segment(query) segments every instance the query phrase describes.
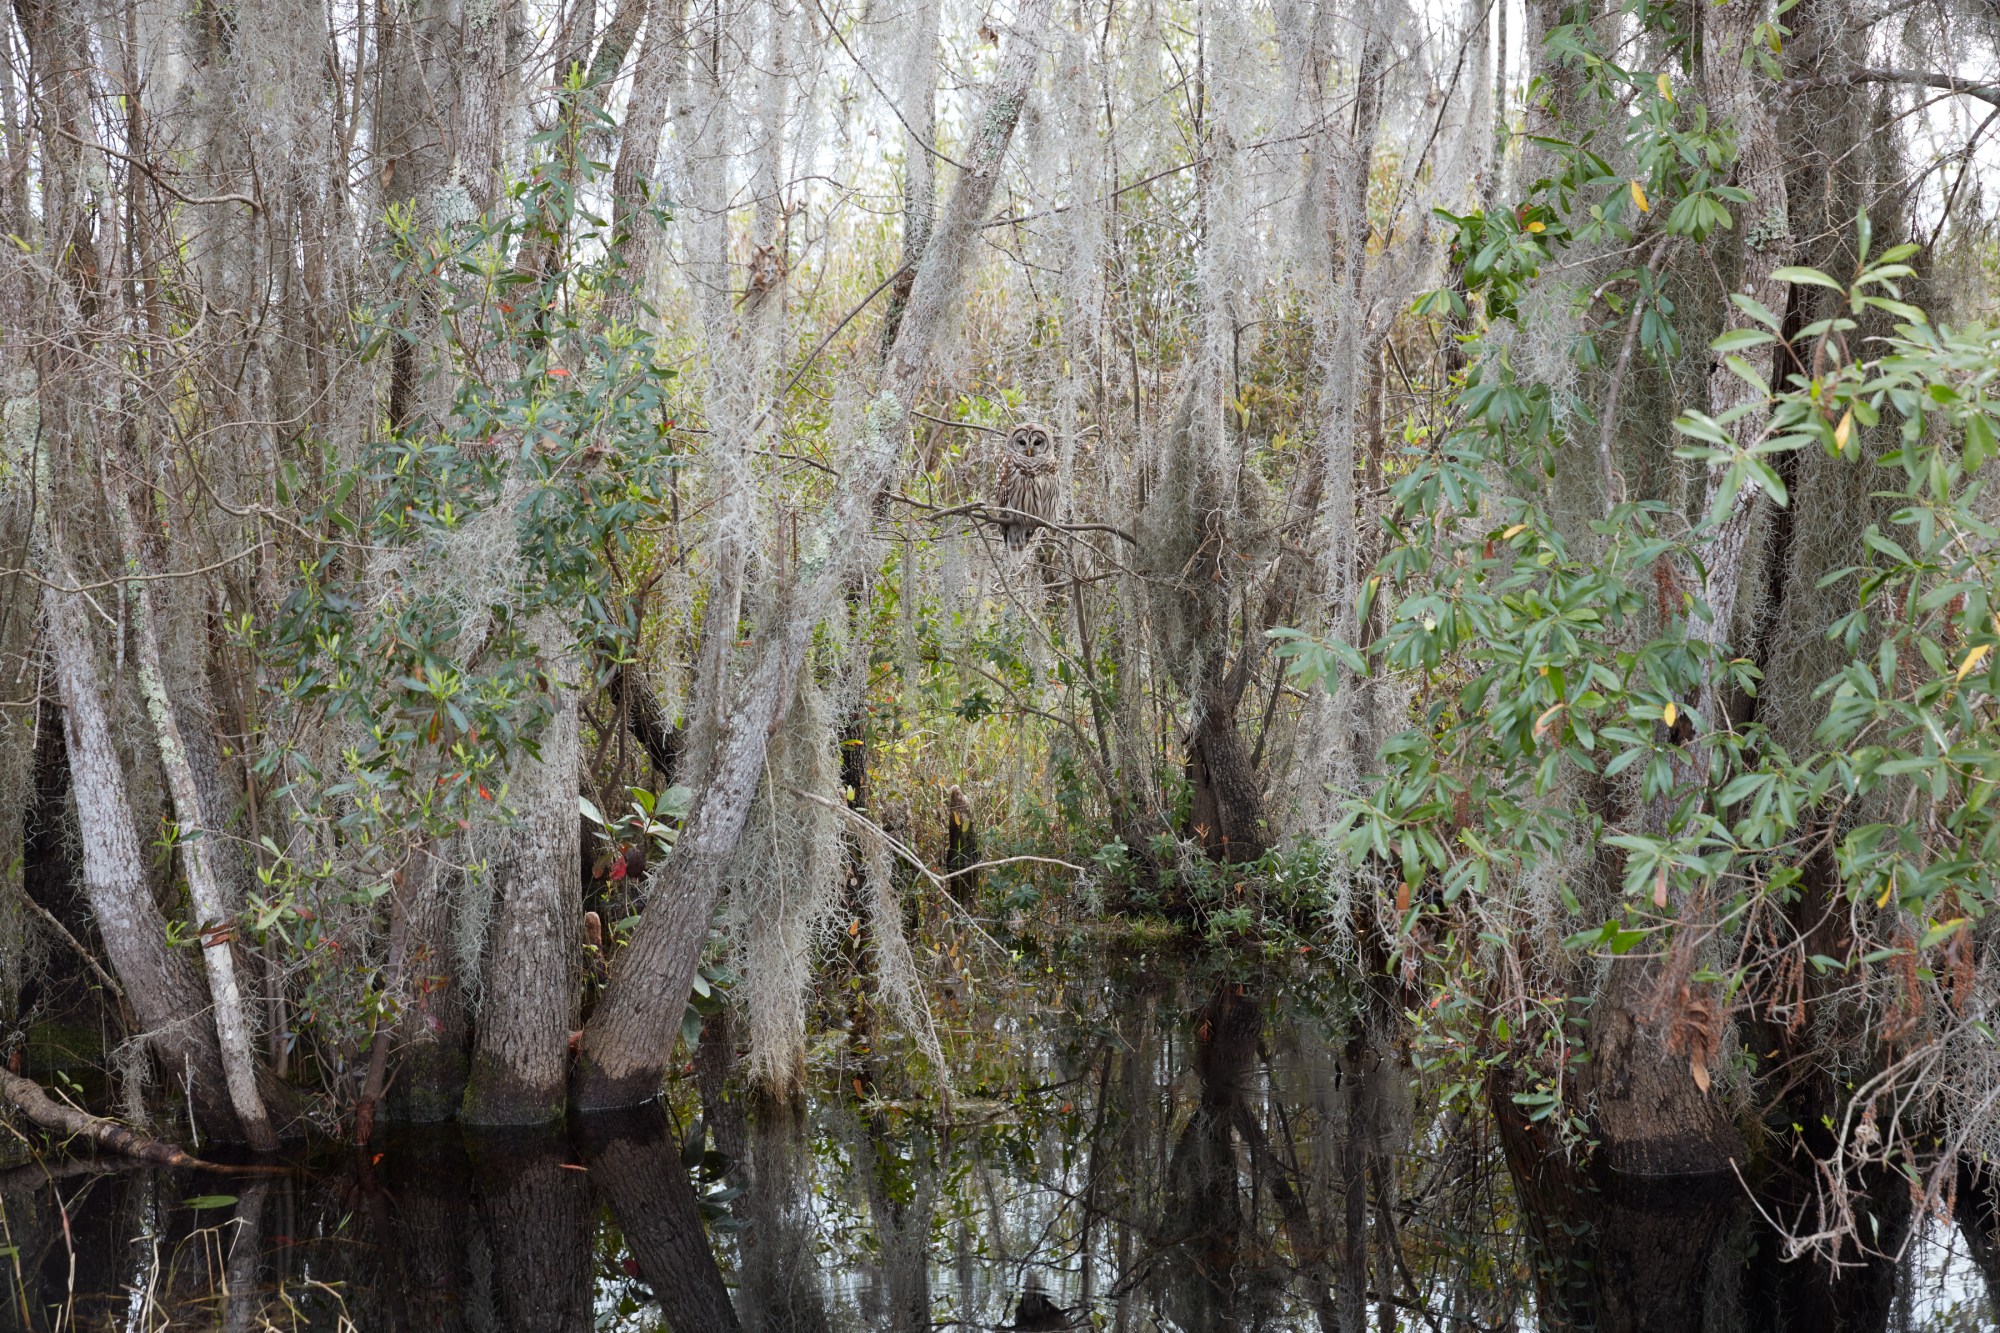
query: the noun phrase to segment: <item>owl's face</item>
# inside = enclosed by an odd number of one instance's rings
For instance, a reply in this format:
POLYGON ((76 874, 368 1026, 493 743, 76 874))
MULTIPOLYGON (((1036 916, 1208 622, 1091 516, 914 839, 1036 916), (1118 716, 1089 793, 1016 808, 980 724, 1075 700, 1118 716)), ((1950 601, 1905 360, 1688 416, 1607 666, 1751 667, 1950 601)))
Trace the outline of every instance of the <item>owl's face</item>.
POLYGON ((1010 432, 1008 444, 1013 451, 1033 457, 1037 457, 1053 452, 1053 437, 1051 431, 1044 425, 1038 422, 1026 422, 1018 425, 1010 432))

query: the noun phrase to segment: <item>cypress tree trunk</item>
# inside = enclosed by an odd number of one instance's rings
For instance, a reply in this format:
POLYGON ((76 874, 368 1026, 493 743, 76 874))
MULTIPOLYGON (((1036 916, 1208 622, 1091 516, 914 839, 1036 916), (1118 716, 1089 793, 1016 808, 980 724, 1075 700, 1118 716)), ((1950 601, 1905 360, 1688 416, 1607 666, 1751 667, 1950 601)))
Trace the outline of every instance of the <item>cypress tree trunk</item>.
MULTIPOLYGON (((29 773, 29 791, 22 817, 20 886, 27 898, 88 948, 95 933, 89 919, 89 908, 80 895, 80 870, 74 854, 73 826, 68 807, 72 784, 55 676, 45 663, 35 721, 35 739, 29 773)), ((55 950, 32 977, 19 979, 18 1014, 40 1008, 59 1015, 85 1002, 92 979, 91 967, 76 950, 65 947, 55 950)))
MULTIPOLYGON (((1192 821, 1209 855, 1227 862, 1254 862, 1263 855, 1270 843, 1262 785, 1236 720, 1239 673, 1226 670, 1224 661, 1216 660, 1206 674, 1198 702, 1199 712, 1190 744, 1188 766, 1192 792, 1192 821)), ((1256 645, 1245 642, 1239 652, 1254 654, 1256 645)))
POLYGON ((409 890, 404 907, 405 953, 400 977, 403 1001, 395 1035, 400 1051, 399 1067, 381 1113, 387 1118, 420 1124, 448 1120, 457 1115, 466 1089, 470 1032, 462 996, 449 952, 451 896, 444 872, 425 854, 422 863, 408 869, 409 890))
POLYGON ((259 1090, 252 1023, 235 968, 235 927, 218 857, 226 854, 204 816, 202 795, 172 700, 168 696, 161 649, 161 631, 149 575, 156 573, 125 490, 114 480, 106 488, 128 567, 137 576, 126 586, 133 608, 133 631, 140 687, 178 824, 178 846, 187 881, 192 919, 213 1002, 217 1046, 234 1115, 251 1145, 261 1151, 275 1150, 278 1140, 259 1090))
MULTIPOLYGON (((1711 117, 1727 119, 1734 129, 1738 154, 1736 184, 1751 196, 1739 209, 1740 268, 1728 290, 1749 295, 1781 319, 1789 301, 1789 288, 1773 275, 1791 260, 1788 195, 1784 161, 1774 105, 1780 87, 1761 73, 1750 53, 1766 11, 1760 0, 1726 0, 1703 11, 1702 76, 1711 117)), ((1762 495, 1762 488, 1753 480, 1743 486, 1705 556, 1702 588, 1713 614, 1702 632, 1711 644, 1721 645, 1732 636, 1744 575, 1748 538, 1762 495)), ((1717 418, 1746 403, 1761 400, 1761 393, 1716 357, 1708 374, 1709 414, 1717 418)), ((1776 378, 1778 356, 1774 343, 1744 351, 1744 361, 1769 383, 1776 378)), ((1762 432, 1762 414, 1752 411, 1729 427, 1739 447, 1748 447, 1762 432)), ((1723 310, 1725 331, 1757 327, 1756 321, 1732 302, 1723 310)), ((1728 468, 1711 465, 1703 511, 1712 510, 1728 468)), ((1707 726, 1720 726, 1722 704, 1711 685, 1703 702, 1707 726)))
POLYGON ((556 644, 559 629, 545 621, 537 633, 556 677, 553 713, 540 738, 540 758, 525 758, 511 769, 520 822, 509 862, 497 868, 498 904, 486 967, 484 995, 461 1117, 469 1123, 494 1125, 542 1124, 562 1118, 569 1039, 579 1015, 582 937, 579 829, 577 806, 580 753, 576 693, 560 680, 574 671, 574 652, 556 644))
MULTIPOLYGON (((88 625, 83 595, 50 590, 44 600, 50 656, 64 708, 64 726, 81 833, 83 888, 113 971, 124 988, 150 1048, 170 1083, 186 1081, 198 1131, 211 1138, 235 1139, 245 1135, 226 1085, 214 1029, 207 1020, 208 996, 184 955, 167 947, 167 924, 148 883, 141 842, 133 823, 123 758, 116 748, 106 702, 110 696, 88 625)), ((51 534, 44 559, 52 582, 71 588, 78 584, 57 535, 51 534)))

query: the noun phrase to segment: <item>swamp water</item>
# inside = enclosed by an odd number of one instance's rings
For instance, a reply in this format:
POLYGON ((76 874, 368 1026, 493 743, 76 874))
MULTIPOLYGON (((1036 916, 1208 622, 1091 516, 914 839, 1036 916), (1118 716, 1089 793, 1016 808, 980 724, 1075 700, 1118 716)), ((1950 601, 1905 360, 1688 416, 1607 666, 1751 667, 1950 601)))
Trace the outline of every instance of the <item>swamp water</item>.
POLYGON ((1293 1330, 1486 1330, 1548 1326, 1612 1330, 1973 1329, 2000 1327, 1987 1282, 2000 1279, 1989 1237, 1933 1220, 1920 1225, 1900 1262, 1860 1265, 1833 1279, 1814 1265, 1779 1263, 1776 1239, 1740 1188, 1577 1187, 1563 1171, 1528 1165, 1518 1186, 1490 1114, 1428 1105, 1402 1051, 1368 1031, 1358 996, 1303 964, 1293 970, 1169 945, 1163 955, 1066 952, 1025 959, 1004 987, 961 988, 939 1012, 956 1065, 949 1108, 902 1074, 901 1044, 851 1016, 814 1047, 814 1082, 799 1106, 755 1106, 717 1065, 715 1041, 647 1113, 575 1123, 564 1134, 480 1134, 450 1126, 386 1131, 366 1154, 336 1151, 274 1176, 209 1175, 72 1162, 0 1175, 8 1328, 103 1330, 641 1330, 827 1333, 945 1329, 1293 1330))

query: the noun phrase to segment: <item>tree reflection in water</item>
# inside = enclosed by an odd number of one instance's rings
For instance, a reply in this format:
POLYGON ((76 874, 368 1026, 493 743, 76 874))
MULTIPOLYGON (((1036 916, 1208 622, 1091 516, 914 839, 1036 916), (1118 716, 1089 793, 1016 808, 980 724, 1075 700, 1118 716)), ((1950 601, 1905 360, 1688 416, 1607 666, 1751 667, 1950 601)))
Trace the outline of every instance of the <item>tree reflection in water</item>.
MULTIPOLYGON (((1310 1330, 1337 1333, 1549 1327, 1635 1331, 1991 1328, 1995 1211, 1969 1171, 1957 1230, 1932 1221, 1903 1269, 1860 1260, 1839 1274, 1777 1261, 1777 1242, 1734 1178, 1705 1186, 1597 1178, 1568 1164, 1496 1089, 1490 1107, 1436 1105, 1416 1087, 1393 994, 1210 959, 1163 978, 1159 958, 1047 963, 1038 978, 953 1016, 962 1059, 948 1106, 921 1084, 862 1008, 815 1058, 824 1076, 801 1103, 753 1105, 733 1079, 734 1038, 725 1015, 710 1017, 692 1072, 645 1113, 583 1119, 563 1134, 492 1135, 439 1126, 388 1131, 366 1157, 316 1161, 290 1177, 227 1178, 64 1165, 0 1177, 11 1291, 2 1327, 443 1330, 836 1333, 943 1329, 1310 1330)), ((1886 1240, 1913 1225, 1905 1189, 1885 1180, 1874 1199, 1886 1240)), ((1765 1208, 1794 1207, 1809 1185, 1768 1168, 1754 1178, 1765 1208)))

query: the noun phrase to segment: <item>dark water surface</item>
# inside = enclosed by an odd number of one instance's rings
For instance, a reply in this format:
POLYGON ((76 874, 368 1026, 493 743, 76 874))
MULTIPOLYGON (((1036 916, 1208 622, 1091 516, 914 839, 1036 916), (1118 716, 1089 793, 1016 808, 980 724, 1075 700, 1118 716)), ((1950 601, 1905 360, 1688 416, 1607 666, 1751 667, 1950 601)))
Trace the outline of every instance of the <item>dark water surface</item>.
MULTIPOLYGON (((563 1134, 481 1134, 450 1127, 388 1130, 367 1155, 338 1151, 289 1174, 253 1178, 66 1164, 0 1176, 9 1326, 55 1329, 638 1331, 792 1333, 997 1328, 1159 1330, 1473 1330, 1551 1326, 1613 1330, 1980 1329, 1999 1327, 1987 1282, 2000 1271, 1979 1232, 1931 1220, 1915 1228, 1901 1261, 1862 1264, 1835 1278, 1808 1263, 1781 1264, 1775 1239, 1740 1188, 1591 1187, 1530 1165, 1517 1185, 1489 1114, 1429 1106, 1397 1045, 1369 1031, 1364 1000, 1322 975, 1169 946, 1149 956, 1068 952, 1024 963, 1004 987, 962 988, 940 1012, 957 1065, 948 1108, 907 1076, 894 1034, 875 1034, 859 1001, 813 1049, 814 1084, 801 1106, 756 1106, 716 1064, 717 1042, 648 1113, 575 1123, 563 1134)), ((1887 1193, 1890 1237, 1911 1228, 1887 1193)))

